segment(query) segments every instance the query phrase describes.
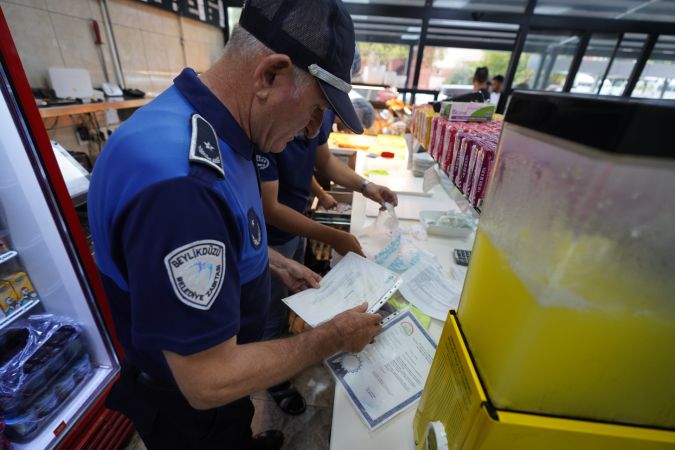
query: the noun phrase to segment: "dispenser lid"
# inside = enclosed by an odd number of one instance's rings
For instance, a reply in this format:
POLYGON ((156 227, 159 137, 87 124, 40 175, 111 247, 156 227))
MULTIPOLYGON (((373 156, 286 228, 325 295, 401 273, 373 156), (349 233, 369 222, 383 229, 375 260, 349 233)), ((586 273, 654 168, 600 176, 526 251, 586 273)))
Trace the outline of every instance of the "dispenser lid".
POLYGON ((521 126, 610 153, 675 159, 675 145, 673 145, 669 127, 675 123, 675 101, 642 100, 529 91, 515 91, 510 98, 505 117, 505 122, 521 126))
POLYGON ((427 429, 426 446, 426 450, 449 450, 449 445, 447 437, 443 423, 439 421, 434 421, 429 423, 427 429))

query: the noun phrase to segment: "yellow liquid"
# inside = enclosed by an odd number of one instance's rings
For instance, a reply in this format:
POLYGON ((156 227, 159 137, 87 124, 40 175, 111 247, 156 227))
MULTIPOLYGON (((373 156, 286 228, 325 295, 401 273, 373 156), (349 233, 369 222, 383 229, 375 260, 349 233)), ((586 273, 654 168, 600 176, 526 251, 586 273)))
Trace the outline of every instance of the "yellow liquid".
MULTIPOLYGON (((598 267, 596 277, 592 267, 570 264, 564 273, 532 278, 545 286, 527 286, 514 271, 503 253, 495 247, 483 230, 478 230, 458 313, 459 321, 491 400, 499 408, 564 416, 675 429, 675 322, 672 318, 673 301, 665 298, 649 298, 643 304, 669 304, 670 314, 654 314, 646 307, 639 312, 621 306, 621 300, 636 295, 655 295, 656 289, 649 288, 649 292, 636 293, 636 274, 615 274, 614 278, 607 276, 607 266, 598 267), (569 306, 564 303, 565 291, 556 291, 556 302, 538 301, 532 292, 537 291, 542 301, 547 285, 555 278, 556 286, 562 281, 571 288, 569 306), (588 303, 579 307, 579 299, 588 303)), ((563 248, 552 248, 553 258, 576 258, 563 248)), ((645 290, 650 286, 648 280, 644 280, 645 290)), ((574 249, 584 249, 584 242, 574 249)), ((586 250, 594 248, 588 243, 586 250)))

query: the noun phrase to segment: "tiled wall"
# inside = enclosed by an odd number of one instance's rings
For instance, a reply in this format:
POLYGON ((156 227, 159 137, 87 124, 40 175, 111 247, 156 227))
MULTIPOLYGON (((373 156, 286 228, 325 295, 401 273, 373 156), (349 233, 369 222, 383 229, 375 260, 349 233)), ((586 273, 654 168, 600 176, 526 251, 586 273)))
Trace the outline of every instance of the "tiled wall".
MULTIPOLYGON (((190 66, 199 71, 205 69, 221 55, 224 42, 222 30, 129 0, 109 0, 109 10, 123 70, 127 85, 151 93, 157 93, 169 86, 173 77, 185 66, 190 66), (181 27, 183 34, 184 49, 181 43, 181 27)), ((100 53, 94 42, 91 19, 99 21, 104 42, 103 53, 111 81, 115 81, 110 50, 104 30, 99 0, 0 0, 31 85, 35 87, 47 87, 47 67, 82 67, 90 72, 94 86, 99 86, 104 79, 100 53)))
MULTIPOLYGON (((157 94, 172 84, 172 80, 183 67, 189 66, 198 71, 206 70, 222 53, 224 39, 222 30, 130 0, 108 0, 109 10, 122 67, 127 87, 140 89, 151 95, 157 94)), ((99 0, 0 0, 0 5, 8 23, 30 83, 32 87, 48 87, 47 68, 52 67, 71 67, 88 69, 95 87, 99 87, 105 79, 100 51, 95 44, 91 20, 98 21, 104 43, 102 47, 109 80, 116 83, 111 53, 103 22, 99 0)), ((58 140, 68 150, 96 153, 98 146, 80 146, 75 138, 71 119, 56 121, 50 118, 47 124, 51 138, 58 140)))

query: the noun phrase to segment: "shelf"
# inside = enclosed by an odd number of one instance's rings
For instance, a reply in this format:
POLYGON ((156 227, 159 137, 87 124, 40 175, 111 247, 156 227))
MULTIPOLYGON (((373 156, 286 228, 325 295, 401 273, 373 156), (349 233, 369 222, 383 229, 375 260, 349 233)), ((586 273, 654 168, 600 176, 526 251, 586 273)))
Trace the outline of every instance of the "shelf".
POLYGON ((138 108, 150 102, 153 98, 144 98, 142 99, 124 100, 108 102, 103 102, 62 106, 40 107, 39 111, 42 118, 48 118, 71 115, 83 114, 108 110, 109 109, 121 109, 138 108))
POLYGON ((12 313, 11 315, 4 318, 0 321, 0 330, 6 327, 29 311, 40 303, 39 299, 30 302, 22 306, 17 310, 12 313))
POLYGON ((95 368, 92 376, 77 386, 75 391, 69 396, 59 410, 41 428, 32 440, 20 443, 12 442, 12 450, 23 450, 53 448, 60 438, 65 435, 80 418, 98 395, 108 387, 117 372, 112 367, 100 366, 95 368))
POLYGON ((19 254, 15 251, 8 251, 8 252, 1 254, 0 255, 0 264, 2 264, 12 259, 18 255, 19 254))
POLYGON ((441 183, 441 185, 446 192, 456 203, 461 212, 471 214, 474 218, 478 219, 481 212, 479 208, 474 207, 462 192, 455 186, 446 173, 441 170, 438 164, 434 164, 434 168, 439 176, 441 183))
MULTIPOLYGON (((464 194, 459 190, 444 171, 443 172, 437 162, 433 166, 440 179, 441 185, 448 195, 455 201, 461 212, 468 213, 478 220, 481 212, 480 208, 474 207, 464 194)), ((426 152, 426 150, 417 139, 413 137, 411 144, 413 152, 411 153, 426 152)))

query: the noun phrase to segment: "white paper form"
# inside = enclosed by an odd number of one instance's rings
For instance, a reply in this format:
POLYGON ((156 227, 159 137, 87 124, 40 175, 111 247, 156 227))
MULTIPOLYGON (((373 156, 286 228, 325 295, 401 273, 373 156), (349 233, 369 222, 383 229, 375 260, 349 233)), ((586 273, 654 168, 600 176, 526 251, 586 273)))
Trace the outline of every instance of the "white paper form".
POLYGON ((282 300, 310 326, 315 327, 331 319, 338 314, 368 301, 368 312, 375 312, 393 295, 402 283, 402 279, 395 273, 350 251, 322 280, 320 288, 316 289, 308 289, 282 300))
POLYGON ((435 353, 436 345, 409 310, 404 310, 388 317, 383 324, 383 332, 375 338, 375 342, 367 346, 359 353, 339 353, 324 361, 335 378, 346 390, 351 401, 370 430, 374 430, 402 411, 414 404, 420 397, 435 353))
POLYGON ((443 267, 431 257, 423 255, 418 262, 401 275, 404 281, 400 289, 401 294, 410 302, 426 314, 438 320, 445 321, 449 310, 458 308, 462 285, 458 281, 449 279, 443 272, 443 267))

